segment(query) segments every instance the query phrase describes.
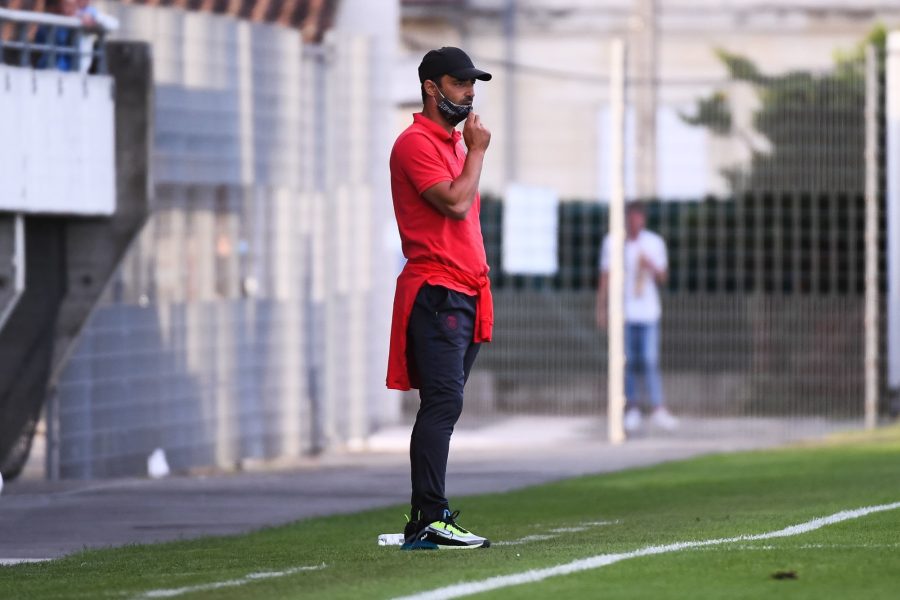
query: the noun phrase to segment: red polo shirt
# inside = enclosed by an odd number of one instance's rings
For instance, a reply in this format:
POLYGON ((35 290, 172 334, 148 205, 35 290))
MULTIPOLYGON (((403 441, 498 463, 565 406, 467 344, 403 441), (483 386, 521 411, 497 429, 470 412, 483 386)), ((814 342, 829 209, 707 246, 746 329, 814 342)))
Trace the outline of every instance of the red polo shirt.
POLYGON ((412 124, 396 139, 391 155, 390 164, 393 203, 404 255, 407 262, 397 281, 394 305, 387 382, 389 388, 407 390, 418 382, 410 381, 406 357, 406 338, 409 316, 417 294, 423 284, 439 285, 466 294, 476 296, 476 322, 474 339, 476 343, 490 341, 493 322, 493 311, 483 239, 480 224, 480 195, 476 194, 475 200, 465 219, 457 220, 444 216, 420 195, 437 183, 455 180, 462 172, 466 157, 466 150, 459 131, 448 132, 422 114, 416 113, 412 124))

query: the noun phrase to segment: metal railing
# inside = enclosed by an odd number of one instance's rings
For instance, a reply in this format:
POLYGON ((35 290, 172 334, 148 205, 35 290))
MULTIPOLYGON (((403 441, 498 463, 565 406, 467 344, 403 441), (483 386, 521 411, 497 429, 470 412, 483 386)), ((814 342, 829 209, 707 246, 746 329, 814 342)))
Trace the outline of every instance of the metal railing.
POLYGON ((0 8, 0 63, 24 67, 34 66, 46 57, 46 68, 56 68, 58 56, 71 56, 70 70, 74 72, 82 71, 83 60, 88 64, 95 63, 96 73, 107 73, 105 46, 106 36, 116 28, 102 25, 85 26, 80 18, 0 8), (46 28, 45 42, 37 42, 31 37, 36 28, 46 28), (56 43, 60 29, 71 31, 71 36, 64 45, 56 43), (96 42, 88 50, 82 47, 85 36, 96 36, 96 42))

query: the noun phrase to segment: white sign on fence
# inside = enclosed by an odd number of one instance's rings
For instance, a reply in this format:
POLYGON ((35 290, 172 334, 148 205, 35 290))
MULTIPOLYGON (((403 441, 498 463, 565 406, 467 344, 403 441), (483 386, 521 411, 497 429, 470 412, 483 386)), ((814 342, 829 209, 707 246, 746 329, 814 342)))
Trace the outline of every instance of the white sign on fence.
POLYGON ((504 202, 502 233, 502 262, 504 272, 512 274, 543 275, 554 275, 558 269, 557 241, 558 237, 558 196, 553 189, 517 184, 511 184, 507 186, 504 202))

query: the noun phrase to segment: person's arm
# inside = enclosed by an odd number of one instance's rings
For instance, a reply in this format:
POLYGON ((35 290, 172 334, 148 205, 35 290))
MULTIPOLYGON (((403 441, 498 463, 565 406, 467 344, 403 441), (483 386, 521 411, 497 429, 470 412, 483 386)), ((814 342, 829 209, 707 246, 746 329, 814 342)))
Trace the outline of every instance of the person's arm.
POLYGON ((457 220, 465 219, 474 202, 478 189, 485 153, 490 141, 490 131, 482 125, 479 116, 474 113, 470 113, 466 120, 463 131, 463 138, 466 144, 468 151, 462 172, 455 180, 439 182, 423 192, 422 196, 444 216, 457 220))
POLYGON ((605 270, 601 272, 598 282, 596 316, 596 323, 599 329, 606 329, 608 324, 608 315, 607 311, 608 303, 609 272, 605 270))
POLYGON ((120 25, 119 21, 116 17, 97 11, 94 17, 95 21, 107 32, 117 31, 120 25))
POLYGON ((650 273, 657 285, 660 287, 664 286, 667 280, 667 269, 665 266, 659 267, 650 259, 645 255, 641 254, 641 267, 644 271, 650 273))
POLYGON ((89 6, 77 15, 80 18, 85 29, 92 33, 109 32, 118 30, 119 26, 119 20, 115 17, 102 13, 93 6, 89 6))
POLYGON ((649 255, 642 251, 640 258, 641 269, 651 275, 658 287, 662 288, 666 284, 668 275, 668 260, 666 247, 662 237, 654 237, 645 249, 649 251, 649 255))

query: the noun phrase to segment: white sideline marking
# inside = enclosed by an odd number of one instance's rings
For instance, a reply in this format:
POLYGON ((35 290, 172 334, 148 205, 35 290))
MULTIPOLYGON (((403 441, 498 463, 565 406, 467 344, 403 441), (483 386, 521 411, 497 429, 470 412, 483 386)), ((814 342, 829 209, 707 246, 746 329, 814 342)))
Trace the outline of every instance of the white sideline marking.
POLYGON ((619 521, 594 521, 590 522, 586 522, 577 526, 571 527, 562 527, 550 529, 548 534, 537 534, 529 535, 515 540, 491 542, 493 546, 505 546, 520 545, 536 541, 545 541, 557 538, 563 533, 573 533, 586 531, 592 527, 609 525, 619 523, 619 521))
POLYGON ((137 599, 169 598, 193 592, 213 590, 230 587, 238 587, 256 581, 281 577, 292 575, 300 572, 321 570, 327 567, 324 563, 320 565, 296 567, 282 571, 252 573, 240 579, 231 580, 178 588, 154 590, 145 592, 133 597, 137 599))
POLYGON ((680 542, 658 546, 650 546, 629 552, 598 555, 543 569, 535 569, 515 574, 493 577, 479 581, 462 583, 401 597, 394 600, 445 600, 528 583, 538 582, 551 577, 570 574, 599 568, 632 558, 680 551, 687 549, 737 542, 753 541, 793 536, 812 531, 828 525, 865 516, 873 513, 892 510, 900 508, 900 502, 842 511, 837 513, 774 531, 760 534, 695 541, 680 542))
POLYGON ((894 543, 896 544, 807 544, 798 546, 797 549, 863 549, 886 548, 900 548, 900 544, 894 543))
POLYGON ((560 536, 557 535, 549 534, 533 534, 535 535, 530 535, 514 540, 492 542, 491 546, 507 546, 520 545, 536 541, 544 541, 554 539, 560 536))
MULTIPOLYGON (((871 549, 894 548, 900 548, 900 542, 893 544, 805 544, 794 546, 752 545, 737 545, 727 548, 730 550, 752 550, 761 551, 784 550, 834 549, 871 549)), ((712 548, 695 548, 691 550, 706 552, 719 550, 712 548)))
POLYGON ((0 566, 13 566, 19 564, 23 564, 45 562, 52 560, 51 558, 0 558, 0 566))

